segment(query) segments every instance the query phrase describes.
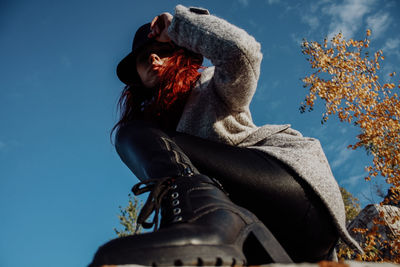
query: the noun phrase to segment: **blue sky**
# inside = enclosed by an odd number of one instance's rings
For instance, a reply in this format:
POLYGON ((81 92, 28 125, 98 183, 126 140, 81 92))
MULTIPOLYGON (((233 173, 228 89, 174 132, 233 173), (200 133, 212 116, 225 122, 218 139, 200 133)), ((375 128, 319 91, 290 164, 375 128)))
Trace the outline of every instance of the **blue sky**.
POLYGON ((367 28, 372 29, 372 51, 382 48, 386 57, 382 74, 397 70, 400 62, 400 3, 395 0, 290 1, 286 0, 180 1, 143 1, 123 0, 115 1, 3 0, 0 4, 0 188, 0 266, 83 266, 89 263, 97 247, 115 236, 113 228, 118 226, 118 206, 127 204, 129 190, 137 180, 120 160, 109 140, 109 132, 117 118, 116 103, 123 86, 115 75, 115 66, 129 51, 135 30, 161 12, 173 12, 176 4, 207 7, 211 12, 246 30, 261 43, 264 56, 258 90, 251 105, 254 121, 259 125, 289 123, 304 135, 319 138, 338 182, 361 200, 363 205, 381 200, 372 193, 374 183, 362 181, 365 174, 364 168, 370 160, 363 150, 352 151, 345 148, 356 141, 357 129, 331 118, 324 126, 320 124, 322 109, 321 102, 312 113, 299 114, 299 107, 307 92, 302 86, 301 78, 310 73, 309 66, 301 52, 300 43, 302 39, 322 41, 324 37, 342 31, 346 37, 362 38, 367 28))

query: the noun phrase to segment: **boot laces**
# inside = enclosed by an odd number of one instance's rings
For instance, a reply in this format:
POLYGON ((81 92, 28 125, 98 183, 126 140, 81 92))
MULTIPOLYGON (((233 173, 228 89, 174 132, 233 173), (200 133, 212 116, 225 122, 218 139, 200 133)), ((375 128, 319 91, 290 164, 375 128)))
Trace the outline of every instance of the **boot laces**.
POLYGON ((140 224, 143 228, 148 229, 154 226, 154 231, 158 231, 159 213, 161 207, 161 203, 164 197, 172 188, 172 184, 175 179, 174 177, 166 177, 162 178, 150 179, 139 183, 132 187, 132 191, 135 195, 139 195, 148 192, 150 192, 148 197, 139 214, 137 220, 137 224, 135 232, 137 233, 140 224), (145 220, 147 220, 153 212, 155 212, 153 220, 149 222, 145 220))

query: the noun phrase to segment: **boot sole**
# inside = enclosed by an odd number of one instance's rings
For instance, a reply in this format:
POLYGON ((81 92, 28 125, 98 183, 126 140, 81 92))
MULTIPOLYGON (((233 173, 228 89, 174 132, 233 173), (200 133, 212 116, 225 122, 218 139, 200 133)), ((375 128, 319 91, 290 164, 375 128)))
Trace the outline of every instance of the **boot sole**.
MULTIPOLYGON (((269 230, 259 221, 255 215, 248 211, 238 207, 238 210, 232 210, 244 219, 246 224, 238 235, 234 243, 218 244, 200 244, 196 245, 196 239, 186 241, 178 242, 173 245, 157 246, 155 242, 144 242, 150 245, 142 247, 139 246, 135 250, 135 236, 131 244, 131 238, 116 239, 99 249, 94 261, 90 266, 92 267, 107 264, 132 264, 150 266, 242 266, 248 264, 254 265, 253 260, 260 260, 257 255, 265 253, 271 258, 271 262, 282 263, 291 263, 292 261, 285 251, 269 230), (256 258, 250 259, 247 258, 248 254, 257 254, 256 258)), ((260 262, 260 264, 264 264, 268 262, 260 262)))
POLYGON ((241 251, 235 246, 231 246, 189 245, 184 246, 168 247, 161 247, 149 248, 145 250, 136 251, 128 250, 123 252, 126 253, 126 257, 121 255, 122 250, 118 252, 118 257, 126 259, 135 259, 135 264, 149 266, 243 266, 247 263, 245 257, 241 251), (147 253, 143 251, 149 251, 147 253))
POLYGON ((284 263, 292 263, 290 258, 272 234, 262 223, 254 222, 243 229, 235 244, 229 245, 189 245, 141 248, 140 250, 136 250, 132 247, 127 249, 119 248, 114 255, 110 250, 107 256, 107 262, 119 262, 122 258, 125 263, 135 262, 136 265, 155 266, 245 266, 249 263, 243 252, 243 246, 250 236, 253 235, 261 246, 268 254, 271 258, 273 262, 284 263))

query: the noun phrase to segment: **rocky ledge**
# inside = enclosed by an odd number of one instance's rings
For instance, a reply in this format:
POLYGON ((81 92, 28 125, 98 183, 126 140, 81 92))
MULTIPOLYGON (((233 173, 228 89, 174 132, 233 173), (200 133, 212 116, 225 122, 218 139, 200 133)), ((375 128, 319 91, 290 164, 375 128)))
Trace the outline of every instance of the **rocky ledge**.
MULTIPOLYGON (((340 262, 323 261, 318 263, 313 263, 281 264, 274 264, 258 265, 261 267, 400 267, 400 265, 392 263, 386 262, 385 263, 371 262, 350 261, 340 262)), ((135 265, 129 264, 131 265, 104 265, 101 267, 143 267, 145 266, 139 265, 135 265)))

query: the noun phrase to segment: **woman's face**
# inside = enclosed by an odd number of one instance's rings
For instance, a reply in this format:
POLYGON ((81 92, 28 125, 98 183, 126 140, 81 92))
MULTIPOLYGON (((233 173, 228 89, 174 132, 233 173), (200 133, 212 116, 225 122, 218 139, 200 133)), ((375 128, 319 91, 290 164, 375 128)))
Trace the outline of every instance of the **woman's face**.
POLYGON ((153 42, 141 49, 136 57, 136 68, 140 78, 144 86, 148 88, 153 88, 159 84, 159 67, 163 65, 166 59, 173 54, 174 48, 172 44, 168 43, 153 42))

